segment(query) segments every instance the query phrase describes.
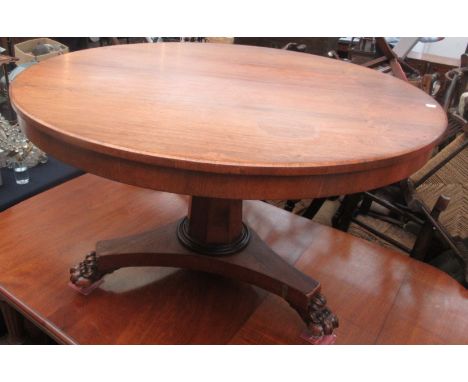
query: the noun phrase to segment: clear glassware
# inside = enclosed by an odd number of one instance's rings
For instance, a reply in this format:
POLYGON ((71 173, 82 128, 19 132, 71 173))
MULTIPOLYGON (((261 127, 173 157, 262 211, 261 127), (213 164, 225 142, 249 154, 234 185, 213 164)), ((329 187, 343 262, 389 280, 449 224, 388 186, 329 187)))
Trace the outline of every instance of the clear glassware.
POLYGON ((28 167, 24 162, 20 161, 21 162, 15 162, 13 168, 15 179, 17 184, 21 185, 28 184, 29 182, 29 174, 28 167))

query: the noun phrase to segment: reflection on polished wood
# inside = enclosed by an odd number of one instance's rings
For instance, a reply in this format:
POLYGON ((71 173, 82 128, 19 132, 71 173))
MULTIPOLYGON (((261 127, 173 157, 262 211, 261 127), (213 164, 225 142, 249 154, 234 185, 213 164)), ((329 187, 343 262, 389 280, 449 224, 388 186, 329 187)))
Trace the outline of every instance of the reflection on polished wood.
MULTIPOLYGON (((185 216, 188 198, 115 183, 92 175, 84 175, 32 198, 0 214, 0 293, 3 299, 61 343, 97 343, 118 344, 129 343, 188 344, 192 343, 275 344, 306 344, 300 336, 305 326, 302 320, 281 298, 246 284, 206 273, 168 268, 147 267, 122 269, 105 277, 105 282, 89 296, 83 296, 66 287, 68 266, 82 259, 83 254, 93 249, 97 240, 130 235, 164 225, 185 216)), ((337 344, 405 343, 468 343, 468 292, 447 275, 427 265, 341 232, 293 215, 261 202, 245 202, 244 219, 274 251, 305 274, 320 280, 330 304, 340 319, 340 327, 337 331, 337 344)))

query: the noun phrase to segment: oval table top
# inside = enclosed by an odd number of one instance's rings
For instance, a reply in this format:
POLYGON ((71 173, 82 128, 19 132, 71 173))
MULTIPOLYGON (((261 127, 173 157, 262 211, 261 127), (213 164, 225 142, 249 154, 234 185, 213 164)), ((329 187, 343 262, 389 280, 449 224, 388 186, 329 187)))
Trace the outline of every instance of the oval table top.
POLYGON ((367 190, 405 178, 424 164, 437 140, 445 130, 447 122, 442 108, 428 95, 408 83, 357 65, 312 55, 275 49, 225 44, 170 43, 124 45, 85 50, 56 57, 32 66, 17 77, 11 87, 11 98, 22 125, 32 140, 46 151, 87 171, 130 184, 185 194, 243 199, 323 196, 367 190))

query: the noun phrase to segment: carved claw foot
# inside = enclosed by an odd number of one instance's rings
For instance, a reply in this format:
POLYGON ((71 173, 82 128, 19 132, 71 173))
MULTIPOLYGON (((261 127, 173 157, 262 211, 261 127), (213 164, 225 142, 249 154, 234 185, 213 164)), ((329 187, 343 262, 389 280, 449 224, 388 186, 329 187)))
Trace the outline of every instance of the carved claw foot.
POLYGON ((308 326, 311 331, 313 336, 320 337, 333 334, 334 330, 339 326, 338 318, 326 307, 326 300, 324 296, 318 293, 312 300, 309 307, 309 311, 310 321, 308 322, 308 326))
POLYGON ((88 288, 102 278, 103 275, 99 272, 98 268, 97 257, 95 252, 91 252, 85 257, 84 261, 80 262, 76 267, 70 268, 70 282, 78 288, 84 289, 88 288))
POLYGON ((310 336, 316 338, 333 335, 334 330, 339 326, 338 318, 326 307, 326 299, 322 294, 318 293, 312 298, 306 311, 303 310, 296 307, 295 308, 301 316, 308 327, 310 336))

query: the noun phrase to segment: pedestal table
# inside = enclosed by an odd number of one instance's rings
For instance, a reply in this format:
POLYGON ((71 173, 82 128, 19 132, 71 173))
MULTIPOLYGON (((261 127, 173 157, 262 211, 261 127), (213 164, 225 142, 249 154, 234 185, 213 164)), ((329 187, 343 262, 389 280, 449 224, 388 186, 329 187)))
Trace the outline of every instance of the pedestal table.
POLYGON ((279 257, 242 220, 242 199, 309 198, 354 193, 393 183, 410 175, 426 162, 434 145, 446 128, 446 117, 441 107, 428 95, 401 80, 352 64, 306 54, 258 47, 210 44, 169 43, 116 46, 81 51, 56 57, 35 65, 17 77, 11 87, 11 98, 21 124, 32 141, 48 153, 85 171, 132 185, 192 196, 187 217, 164 227, 137 235, 98 242, 95 249, 71 271, 71 282, 85 294, 97 286, 104 275, 123 267, 140 266, 175 266, 214 273, 250 283, 282 297, 297 311, 309 328, 311 337, 318 340, 332 334, 339 321, 327 307, 319 282, 305 275, 279 257))

